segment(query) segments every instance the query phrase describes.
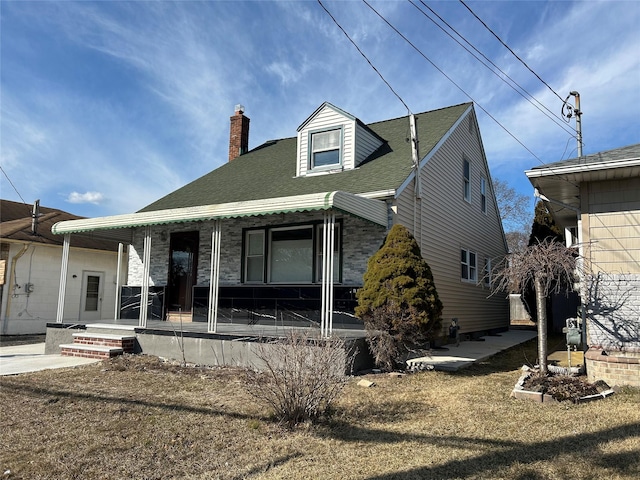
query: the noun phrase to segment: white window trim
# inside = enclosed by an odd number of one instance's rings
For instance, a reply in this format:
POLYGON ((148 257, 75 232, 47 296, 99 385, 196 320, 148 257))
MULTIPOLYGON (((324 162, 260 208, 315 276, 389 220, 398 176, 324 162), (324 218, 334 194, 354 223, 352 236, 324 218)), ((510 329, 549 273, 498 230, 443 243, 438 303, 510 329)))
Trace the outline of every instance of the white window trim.
POLYGON ((483 272, 483 285, 486 287, 490 288, 492 283, 492 262, 491 258, 485 256, 485 260, 483 272))
POLYGON ((265 245, 266 232, 265 229, 254 229, 245 231, 244 240, 244 272, 243 279, 244 283, 251 284, 265 284, 265 275, 264 270, 266 258, 265 245), (252 257, 262 256, 262 276, 261 280, 248 280, 248 260, 250 256, 248 251, 249 247, 249 240, 250 235, 256 234, 260 232, 263 236, 262 251, 262 255, 252 255, 252 257))
MULTIPOLYGON (((463 282, 473 283, 477 283, 477 254, 473 251, 465 248, 461 248, 461 255, 464 251, 466 254, 466 261, 462 261, 461 257, 461 264, 460 277, 463 282), (465 278, 462 274, 462 266, 467 266, 467 277, 465 278), (472 254, 475 260, 473 264, 471 262, 471 256, 472 254)), ((462 257, 462 255, 459 256, 462 257)))
POLYGON ((463 196, 464 200, 470 204, 472 203, 471 198, 472 198, 471 185, 471 179, 472 173, 471 162, 467 158, 463 158, 463 196), (468 178, 465 174, 465 166, 468 165, 469 169, 468 178))
MULTIPOLYGON (((318 172, 325 172, 335 170, 342 170, 344 163, 343 153, 344 151, 344 126, 341 125, 327 128, 312 130, 308 132, 308 144, 307 172, 311 173, 318 172), (339 139, 338 153, 339 161, 336 163, 328 165, 314 166, 314 155, 316 152, 313 147, 313 139, 314 135, 332 131, 339 131, 340 141, 339 139)), ((329 149, 325 150, 319 150, 319 152, 324 151, 331 151, 336 149, 329 149)))

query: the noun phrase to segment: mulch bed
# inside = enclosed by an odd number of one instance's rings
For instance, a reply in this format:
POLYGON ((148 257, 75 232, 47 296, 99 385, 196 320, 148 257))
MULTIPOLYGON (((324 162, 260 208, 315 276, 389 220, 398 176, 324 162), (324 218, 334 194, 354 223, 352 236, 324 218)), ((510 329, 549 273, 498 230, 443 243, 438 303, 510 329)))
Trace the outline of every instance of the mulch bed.
POLYGON ((543 375, 539 373, 534 373, 523 383, 523 390, 543 393, 551 396, 558 401, 569 401, 576 402, 581 398, 592 395, 595 395, 609 389, 609 387, 605 382, 599 381, 594 384, 589 383, 585 377, 579 377, 553 374, 543 375))

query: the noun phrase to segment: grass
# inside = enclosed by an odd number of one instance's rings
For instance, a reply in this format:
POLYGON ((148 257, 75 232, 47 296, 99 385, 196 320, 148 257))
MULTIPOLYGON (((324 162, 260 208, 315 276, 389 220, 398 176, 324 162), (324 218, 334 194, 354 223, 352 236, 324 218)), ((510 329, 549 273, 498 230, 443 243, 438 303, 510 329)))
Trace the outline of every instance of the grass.
POLYGON ((581 405, 568 404, 544 405, 510 399, 509 395, 519 375, 518 367, 535 359, 535 340, 458 373, 427 372, 396 378, 384 375, 367 375, 376 385, 367 389, 356 385, 358 379, 352 379, 341 394, 330 417, 315 426, 306 425, 289 432, 273 422, 268 411, 244 390, 242 372, 231 368, 211 369, 182 368, 145 356, 130 356, 78 368, 34 373, 0 378, 0 466, 6 478, 41 479, 364 479, 375 480, 440 478, 491 479, 631 479, 640 477, 640 391, 627 388, 605 400, 581 405))

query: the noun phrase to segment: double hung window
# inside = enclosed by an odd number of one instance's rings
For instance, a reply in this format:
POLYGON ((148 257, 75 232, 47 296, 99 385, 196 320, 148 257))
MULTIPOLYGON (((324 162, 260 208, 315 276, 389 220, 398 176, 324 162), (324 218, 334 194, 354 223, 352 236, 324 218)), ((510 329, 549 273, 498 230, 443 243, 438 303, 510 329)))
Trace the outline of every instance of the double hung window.
POLYGON ((341 165, 341 143, 342 129, 334 129, 327 131, 312 133, 311 140, 310 168, 313 169, 334 167, 341 165))
POLYGON ((461 279, 464 281, 474 282, 477 281, 477 264, 476 253, 465 249, 461 249, 461 279))
POLYGON ((264 283, 264 238, 265 234, 264 230, 254 230, 252 231, 247 231, 245 238, 245 270, 244 274, 246 282, 251 282, 264 283))
POLYGON ((492 269, 492 265, 491 258, 486 257, 485 260, 483 274, 483 282, 485 287, 490 287, 491 285, 492 277, 491 279, 492 269))
POLYGON ((471 203, 471 185, 470 181, 471 175, 471 168, 470 163, 467 159, 463 159, 463 194, 465 201, 471 203))

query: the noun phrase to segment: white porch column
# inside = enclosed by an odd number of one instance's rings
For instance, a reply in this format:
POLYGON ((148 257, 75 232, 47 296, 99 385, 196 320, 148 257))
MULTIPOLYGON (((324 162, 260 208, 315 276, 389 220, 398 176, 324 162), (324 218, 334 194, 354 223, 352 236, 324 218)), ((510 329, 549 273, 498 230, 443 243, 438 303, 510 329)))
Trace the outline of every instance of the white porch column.
POLYGON ((65 234, 64 237, 63 244, 61 268, 58 301, 56 317, 56 323, 62 323, 64 316, 64 305, 66 293, 66 288, 70 246, 70 234, 65 234))
POLYGON ((147 323, 148 309, 150 265, 151 251, 151 227, 147 226, 144 230, 143 264, 143 274, 140 301, 139 327, 145 328, 147 323))
POLYGON ((321 306, 321 335, 326 338, 332 334, 332 325, 334 298, 334 283, 333 279, 334 273, 334 256, 335 240, 334 236, 335 228, 335 214, 331 212, 324 213, 323 233, 322 246, 323 250, 322 263, 322 283, 321 306))
POLYGON ((120 289, 121 283, 121 275, 123 252, 123 244, 119 242, 118 248, 117 265, 115 287, 115 295, 114 316, 114 320, 118 320, 120 317, 120 309, 121 293, 120 289))
POLYGON ((217 329, 218 299, 219 278, 220 270, 220 254, 221 232, 221 220, 215 220, 214 222, 211 243, 210 285, 209 294, 208 327, 208 332, 216 333, 217 329))

